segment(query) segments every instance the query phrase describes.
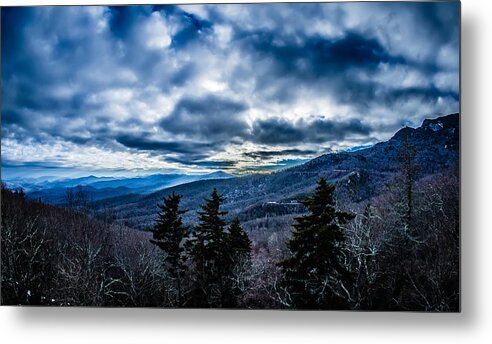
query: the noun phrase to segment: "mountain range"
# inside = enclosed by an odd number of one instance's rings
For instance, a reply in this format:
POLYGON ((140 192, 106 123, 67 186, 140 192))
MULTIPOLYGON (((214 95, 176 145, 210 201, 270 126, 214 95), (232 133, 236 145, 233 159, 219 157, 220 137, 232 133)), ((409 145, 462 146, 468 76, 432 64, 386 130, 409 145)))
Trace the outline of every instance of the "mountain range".
POLYGON ((398 172, 400 164, 398 156, 402 142, 406 142, 416 152, 415 163, 418 167, 418 179, 456 168, 459 164, 459 113, 437 118, 424 120, 421 126, 417 128, 406 127, 401 129, 388 141, 379 143, 371 147, 355 151, 326 154, 295 167, 271 173, 210 180, 200 180, 174 186, 143 195, 135 194, 114 197, 95 202, 94 206, 99 209, 111 209, 117 219, 134 228, 145 229, 152 225, 158 210, 157 205, 166 196, 173 192, 183 195, 182 206, 189 210, 184 216, 186 221, 193 223, 197 220, 196 212, 215 187, 226 198, 223 207, 228 212, 227 219, 237 216, 244 222, 253 221, 256 225, 262 221, 270 221, 269 227, 275 217, 301 213, 305 210, 299 202, 313 191, 319 177, 323 176, 336 185, 338 198, 354 203, 362 202, 382 192, 387 184, 393 180, 398 172))
POLYGON ((270 227, 276 217, 290 216, 304 212, 301 200, 313 191, 319 177, 323 176, 337 185, 337 197, 345 202, 358 203, 367 200, 383 191, 386 185, 394 179, 400 165, 398 156, 402 142, 406 142, 416 151, 415 162, 418 167, 418 179, 457 167, 459 162, 459 113, 431 119, 425 119, 419 128, 406 127, 401 129, 389 140, 359 150, 326 154, 300 165, 268 174, 245 175, 241 176, 219 172, 204 174, 159 174, 130 178, 101 177, 91 176, 72 179, 58 179, 54 177, 15 179, 6 182, 9 187, 22 187, 29 198, 38 199, 49 204, 62 205, 66 203, 67 189, 85 192, 89 199, 92 209, 100 213, 109 209, 116 220, 136 229, 145 229, 152 225, 158 210, 157 205, 166 196, 173 192, 183 195, 182 206, 189 210, 184 216, 187 223, 194 223, 196 219, 196 212, 215 187, 226 199, 222 207, 229 212, 228 219, 238 216, 243 222, 258 223, 268 221, 270 227))
POLYGON ((147 194, 157 190, 185 183, 201 180, 231 178, 236 176, 219 171, 205 174, 155 174, 146 176, 130 178, 98 177, 91 175, 86 177, 58 179, 54 177, 34 178, 18 178, 6 181, 7 186, 14 188, 22 188, 26 193, 29 198, 41 200, 46 203, 58 205, 63 205, 66 200, 67 189, 73 189, 76 191, 84 191, 89 197, 91 201, 97 201, 106 198, 132 194, 147 194))

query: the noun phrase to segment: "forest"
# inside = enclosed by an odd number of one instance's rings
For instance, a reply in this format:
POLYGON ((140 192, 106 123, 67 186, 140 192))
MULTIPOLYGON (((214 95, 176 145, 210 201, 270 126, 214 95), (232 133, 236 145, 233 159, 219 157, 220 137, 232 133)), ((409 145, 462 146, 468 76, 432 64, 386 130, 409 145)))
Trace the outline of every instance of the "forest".
POLYGON ((160 200, 158 215, 152 228, 146 231, 136 230, 100 213, 93 215, 84 196, 67 191, 67 207, 57 207, 27 198, 22 190, 13 190, 3 185, 1 191, 2 305, 11 305, 219 308, 264 309, 359 310, 455 312, 460 310, 459 273, 460 234, 459 213, 459 166, 419 178, 420 167, 415 161, 416 150, 401 144, 398 172, 381 193, 363 202, 351 202, 337 193, 337 185, 320 176, 313 191, 301 201, 304 211, 297 215, 284 215, 280 230, 269 233, 255 231, 253 225, 244 226, 237 217, 230 219, 222 206, 225 199, 219 189, 212 189, 197 210, 198 220, 191 224, 182 219, 188 210, 181 206, 182 195, 173 193, 160 200))

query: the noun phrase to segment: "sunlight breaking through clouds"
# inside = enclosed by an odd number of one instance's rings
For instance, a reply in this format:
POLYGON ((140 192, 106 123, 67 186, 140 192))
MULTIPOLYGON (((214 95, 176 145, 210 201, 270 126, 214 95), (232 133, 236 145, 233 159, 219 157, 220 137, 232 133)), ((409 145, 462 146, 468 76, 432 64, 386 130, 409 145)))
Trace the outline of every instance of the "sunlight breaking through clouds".
POLYGON ((459 111, 459 3, 407 3, 294 4, 73 7, 6 8, 2 10, 2 158, 20 169, 29 169, 29 163, 45 163, 62 168, 186 171, 190 172, 220 170, 235 172, 252 171, 263 166, 285 167, 285 161, 303 161, 327 152, 370 144, 386 139, 402 125, 419 125, 422 119, 459 111))

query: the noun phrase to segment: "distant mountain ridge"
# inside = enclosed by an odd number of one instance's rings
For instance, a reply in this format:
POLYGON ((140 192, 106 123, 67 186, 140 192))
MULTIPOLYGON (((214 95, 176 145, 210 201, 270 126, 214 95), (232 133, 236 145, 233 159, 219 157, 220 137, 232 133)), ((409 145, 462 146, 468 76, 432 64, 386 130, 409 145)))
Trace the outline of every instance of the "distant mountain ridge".
POLYGON ((228 174, 221 171, 203 174, 155 174, 146 176, 129 178, 103 177, 97 177, 92 175, 85 177, 70 179, 60 179, 44 181, 38 181, 31 179, 19 179, 7 183, 8 186, 14 188, 22 188, 26 191, 28 198, 38 199, 51 204, 64 204, 67 189, 75 188, 78 190, 82 190, 89 194, 91 201, 97 201, 105 198, 133 194, 147 194, 157 190, 182 184, 200 180, 233 178, 235 175, 228 174))
POLYGON ((379 143, 371 147, 351 152, 332 153, 321 156, 301 165, 266 175, 252 175, 220 180, 201 180, 164 189, 145 195, 131 195, 107 199, 97 203, 100 208, 112 208, 120 219, 131 227, 143 229, 151 225, 157 213, 157 203, 161 202, 163 197, 173 192, 183 195, 182 204, 184 208, 190 210, 185 216, 188 221, 192 222, 196 220, 196 210, 214 187, 225 196, 224 209, 230 212, 228 217, 238 216, 244 222, 251 219, 250 214, 271 214, 300 211, 295 201, 300 200, 312 192, 320 176, 324 176, 331 182, 337 184, 337 192, 348 197, 354 202, 360 202, 370 198, 382 191, 385 185, 393 179, 398 170, 399 164, 397 157, 402 140, 406 137, 416 151, 416 163, 420 166, 419 177, 435 174, 456 167, 459 162, 459 114, 455 114, 424 120, 419 128, 402 128, 388 141, 379 143), (292 201, 292 206, 285 205, 292 201))

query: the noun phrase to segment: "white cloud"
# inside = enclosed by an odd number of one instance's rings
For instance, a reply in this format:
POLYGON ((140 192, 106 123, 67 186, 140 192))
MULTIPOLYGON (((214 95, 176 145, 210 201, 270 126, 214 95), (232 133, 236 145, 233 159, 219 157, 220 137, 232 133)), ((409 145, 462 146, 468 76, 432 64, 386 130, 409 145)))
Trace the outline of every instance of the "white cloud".
POLYGON ((156 49, 158 50, 166 48, 170 46, 172 42, 171 33, 169 28, 165 20, 159 12, 153 12, 150 17, 145 23, 143 33, 145 37, 146 41, 146 46, 150 49, 156 49))
MULTIPOLYGON (((357 119, 376 129, 369 135, 314 145, 307 142, 296 148, 316 151, 330 147, 335 149, 372 142, 375 136, 385 140, 405 121, 418 125, 424 117, 457 111, 458 103, 454 95, 459 89, 457 30, 452 11, 438 11, 436 17, 423 15, 423 4, 346 3, 342 4, 211 5, 186 5, 170 10, 152 11, 150 7, 133 7, 117 19, 114 10, 104 7, 33 7, 33 16, 17 20, 8 28, 17 35, 6 36, 5 47, 2 52, 4 96, 2 111, 17 117, 4 122, 2 151, 10 159, 27 162, 35 156, 41 161, 56 161, 65 166, 127 168, 138 165, 144 168, 187 168, 178 162, 166 162, 164 157, 148 151, 122 147, 114 142, 117 135, 130 134, 165 142, 181 139, 187 135, 165 133, 158 123, 170 115, 182 99, 192 97, 206 99, 210 95, 243 104, 247 109, 240 114, 251 128, 256 120, 280 117, 292 122, 322 117, 339 121, 357 119), (377 52, 388 54, 368 67, 364 64, 349 66, 337 61, 330 65, 329 45, 349 35, 355 34, 381 47, 377 52), (309 51, 302 48, 310 38, 314 42, 309 51), (262 38, 252 43, 247 40, 253 36, 262 38), (16 38, 10 49, 8 37, 16 38)), ((221 135, 213 150, 201 152, 209 159, 225 160, 240 159, 242 152, 277 148, 254 143, 244 133, 240 143, 221 135)), ((241 161, 238 166, 244 169, 249 162, 241 161)), ((201 136, 192 143, 204 143, 201 136)), ((288 158, 303 157, 287 153, 288 158)))

